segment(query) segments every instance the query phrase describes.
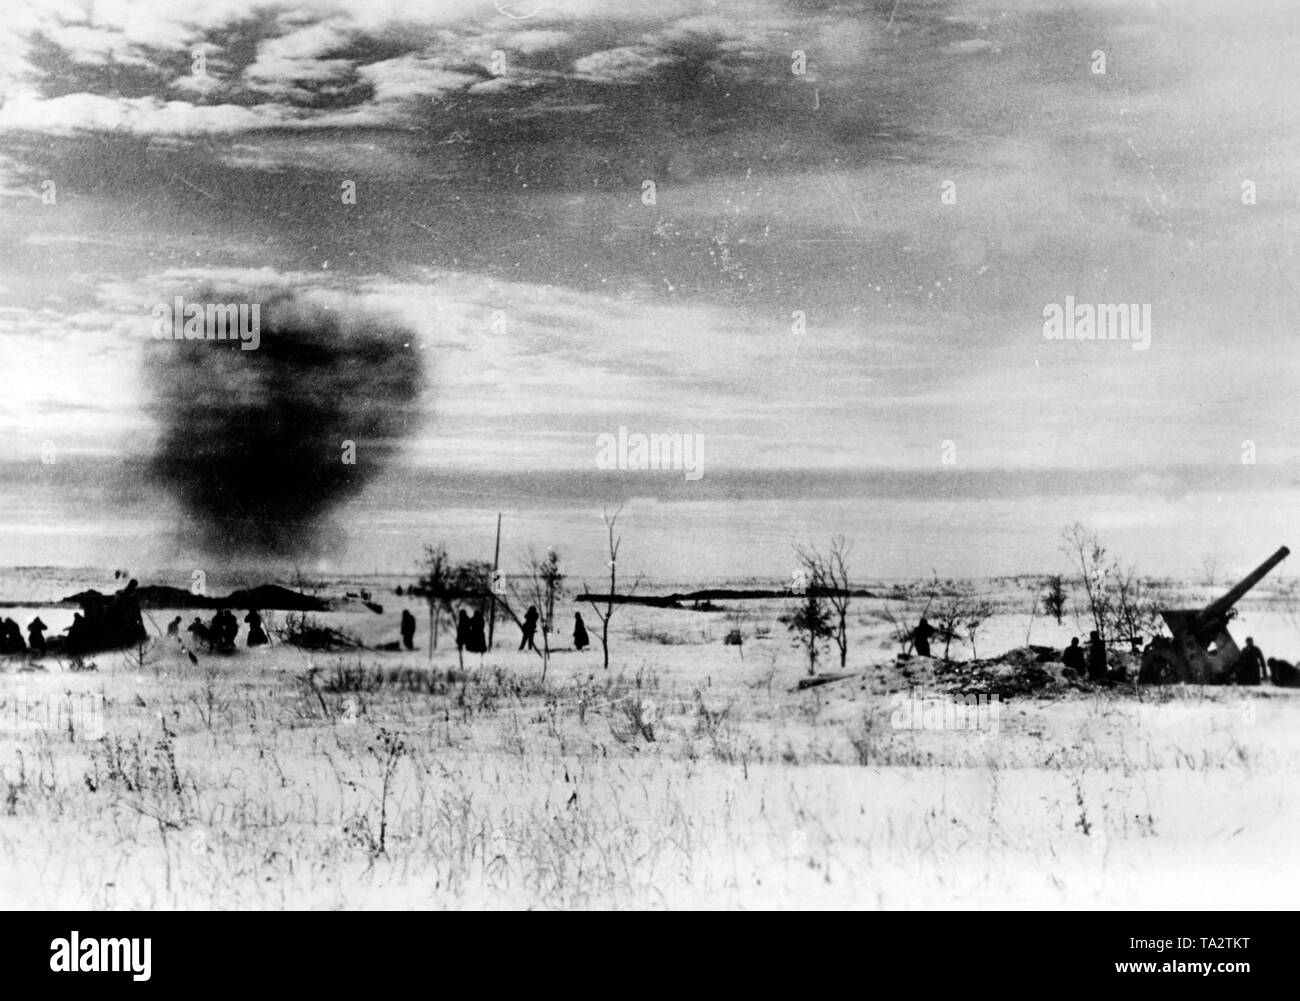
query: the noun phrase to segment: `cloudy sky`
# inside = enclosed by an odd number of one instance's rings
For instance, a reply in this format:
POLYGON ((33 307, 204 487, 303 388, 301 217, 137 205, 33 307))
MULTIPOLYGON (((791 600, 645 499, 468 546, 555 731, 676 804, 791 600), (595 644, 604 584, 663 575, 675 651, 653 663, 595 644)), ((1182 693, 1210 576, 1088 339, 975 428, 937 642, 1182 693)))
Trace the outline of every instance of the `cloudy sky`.
MULTIPOLYGON (((679 538, 698 530, 729 555, 749 544, 725 505, 764 505, 753 573, 799 531, 824 535, 850 522, 881 573, 1006 572, 1050 563, 1058 527, 1077 518, 1107 528, 1163 573, 1187 571, 1201 558, 1196 533, 1251 564, 1276 548, 1295 499, 1299 207, 1297 13, 1289 0, 1252 3, 927 0, 557 0, 8 2, 0 31, 0 431, 9 443, 0 499, 16 529, 0 545, 0 563, 112 558, 113 546, 66 497, 120 480, 155 446, 143 371, 152 305, 214 281, 327 292, 403 318, 427 377, 416 426, 368 503, 387 510, 409 495, 481 497, 484 506, 591 508, 605 494, 657 499, 680 514, 644 522, 679 538), (595 476, 597 435, 618 430, 703 435, 706 475, 694 486, 669 473, 632 472, 615 486, 595 476), (1151 345, 1044 340, 1043 309, 1066 300, 1151 305, 1151 345), (958 524, 983 562, 953 557, 958 524), (58 447, 58 472, 39 467, 44 442, 58 447)), ((655 569, 685 577, 694 541, 655 569)), ((128 491, 112 501, 117 513, 148 500, 128 491)))

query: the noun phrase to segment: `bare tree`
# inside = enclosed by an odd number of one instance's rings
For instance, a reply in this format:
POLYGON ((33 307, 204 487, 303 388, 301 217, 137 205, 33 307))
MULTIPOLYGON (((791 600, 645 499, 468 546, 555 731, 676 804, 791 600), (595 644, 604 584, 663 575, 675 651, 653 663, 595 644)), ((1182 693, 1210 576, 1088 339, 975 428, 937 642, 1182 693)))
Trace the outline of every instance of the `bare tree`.
POLYGON ((1124 567, 1116 560, 1111 559, 1096 535, 1077 523, 1063 532, 1065 552, 1081 575, 1094 627, 1103 641, 1114 638, 1140 643, 1143 636, 1158 633, 1160 626, 1160 619, 1155 596, 1132 566, 1124 567))
MULTIPOLYGON (((452 622, 457 623, 457 611, 453 606, 455 600, 470 601, 481 613, 487 599, 491 597, 491 581, 492 567, 488 562, 475 560, 462 562, 452 571, 443 599, 443 607, 452 622)), ((458 642, 458 656, 463 670, 463 646, 458 642)))
POLYGON ((803 548, 795 546, 797 558, 811 580, 816 582, 829 608, 828 615, 832 622, 831 637, 838 647, 841 668, 846 667, 847 653, 847 616, 851 595, 847 563, 852 546, 841 533, 832 538, 829 554, 824 556, 814 547, 803 548))
POLYGON ((1111 605, 1111 631, 1114 636, 1140 644, 1143 637, 1149 634, 1154 635, 1159 629, 1161 620, 1157 608, 1157 602, 1151 591, 1138 576, 1134 567, 1123 569, 1114 564, 1111 575, 1114 582, 1114 593, 1111 605))
POLYGON ((1080 575, 1094 628, 1104 642, 1107 636, 1107 626, 1112 620, 1111 567, 1108 562, 1108 554, 1097 535, 1076 522, 1062 532, 1062 550, 1080 575))
POLYGON ((470 601, 481 612, 491 593, 491 565, 485 561, 473 560, 457 564, 451 573, 446 595, 447 601, 446 610, 451 614, 453 601, 457 599, 470 601))
POLYGON ((560 571, 558 554, 552 547, 544 558, 540 558, 530 549, 520 581, 513 588, 516 600, 521 605, 531 605, 539 609, 542 615, 541 628, 543 641, 541 653, 543 664, 542 677, 544 681, 549 664, 549 635, 552 628, 555 602, 563 593, 564 574, 560 571))
POLYGON ((951 642, 959 637, 959 631, 966 621, 968 610, 968 603, 965 595, 956 592, 945 595, 934 607, 938 633, 943 638, 945 645, 943 660, 950 662, 950 650, 951 642))
POLYGON ((548 550, 547 557, 541 563, 538 571, 544 588, 545 598, 545 604, 544 635, 552 630, 554 615, 554 608, 557 597, 562 596, 564 575, 559 568, 559 555, 553 547, 548 550))
POLYGON ((979 630, 983 624, 994 612, 995 608, 992 602, 986 599, 969 599, 966 604, 962 618, 962 625, 972 650, 972 659, 977 660, 976 637, 979 630))
POLYGON ((1053 615, 1058 625, 1062 624, 1068 597, 1065 589, 1062 575, 1058 574, 1046 578, 1046 589, 1041 598, 1042 607, 1045 614, 1053 615))
POLYGON ((824 639, 833 637, 836 632, 827 607, 822 601, 821 594, 824 589, 821 585, 821 579, 815 575, 810 574, 811 579, 801 602, 795 611, 785 619, 789 631, 796 634, 796 642, 805 648, 808 658, 808 672, 810 676, 815 674, 819 643, 824 639))
MULTIPOLYGON (((583 584, 588 597, 588 601, 601 623, 600 639, 602 644, 603 666, 607 670, 609 666, 609 655, 608 638, 609 624, 615 605, 618 551, 621 545, 621 535, 616 535, 616 524, 622 510, 622 505, 611 515, 606 508, 602 512, 602 517, 607 529, 609 564, 609 591, 605 598, 603 610, 588 586, 583 584)), ((638 583, 634 583, 629 591, 629 595, 635 592, 638 583)))
POLYGON ((904 618, 900 619, 891 607, 885 606, 881 612, 881 617, 889 626, 893 640, 898 644, 900 653, 905 654, 910 653, 914 643, 913 629, 908 625, 904 608, 904 618))
POLYGON ((452 570, 445 543, 425 544, 423 557, 419 565, 423 571, 416 585, 407 592, 422 596, 428 604, 430 625, 430 638, 429 657, 430 661, 437 644, 439 619, 448 602, 452 575, 452 570))

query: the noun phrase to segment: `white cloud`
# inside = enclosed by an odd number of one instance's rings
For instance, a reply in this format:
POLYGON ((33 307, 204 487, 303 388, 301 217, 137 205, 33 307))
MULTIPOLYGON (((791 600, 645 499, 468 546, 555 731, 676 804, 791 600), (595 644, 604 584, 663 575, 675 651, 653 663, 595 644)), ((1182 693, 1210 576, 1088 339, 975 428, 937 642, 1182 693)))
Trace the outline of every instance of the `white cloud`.
POLYGON ((480 81, 479 77, 445 69, 437 60, 407 55, 359 67, 357 73, 374 87, 376 100, 381 102, 436 97, 453 90, 458 90, 480 81))
POLYGON ((201 74, 190 73, 173 80, 170 86, 174 89, 192 93, 202 96, 206 96, 225 87, 225 81, 209 72, 201 74))
POLYGON ((85 130, 186 136, 282 127, 373 126, 405 121, 410 109, 393 106, 459 91, 485 96, 530 87, 570 74, 530 69, 529 60, 577 45, 583 34, 572 26, 582 20, 632 19, 628 44, 580 56, 570 71, 588 82, 632 84, 675 60, 671 47, 697 39, 716 45, 734 62, 764 51, 774 24, 784 23, 773 0, 668 0, 653 9, 633 0, 548 0, 536 10, 505 5, 492 14, 481 0, 337 0, 318 6, 293 0, 209 0, 201 5, 180 6, 172 0, 97 0, 91 8, 77 0, 13 0, 0 29, 0 50, 7 53, 0 71, 0 96, 9 100, 0 110, 0 129, 64 134, 85 130), (33 37, 44 36, 84 66, 164 64, 157 50, 188 58, 198 48, 208 56, 207 75, 180 72, 154 95, 125 98, 101 91, 44 96, 44 74, 30 62, 33 37), (212 32, 269 15, 269 35, 258 40, 255 60, 240 71, 212 32), (344 95, 357 77, 374 86, 374 101, 345 111, 308 111, 320 98, 344 95), (406 44, 412 51, 363 66, 350 48, 366 40, 406 44), (495 50, 507 52, 506 71, 496 77, 495 50), (666 21, 668 26, 648 35, 643 27, 666 21), (264 102, 250 106, 241 100, 253 92, 264 102))
POLYGON ((63 134, 84 130, 125 132, 135 134, 200 134, 246 130, 284 124, 285 110, 277 107, 199 106, 181 101, 163 101, 156 98, 114 98, 86 93, 79 93, 53 98, 21 98, 9 101, 0 110, 0 129, 27 130, 63 134))
POLYGON ((77 25, 51 27, 47 32, 49 39, 65 51, 74 61, 85 64, 104 65, 111 61, 116 64, 151 65, 148 59, 136 51, 133 42, 120 32, 77 25))
POLYGON ((505 47, 527 55, 532 55, 553 50, 573 42, 573 36, 566 31, 536 29, 514 33, 505 40, 505 47))
POLYGON ((620 84, 640 82, 658 69, 674 61, 671 57, 647 46, 627 46, 597 52, 576 60, 573 67, 577 77, 590 82, 620 84))
POLYGON ((184 101, 164 101, 157 98, 114 98, 84 93, 46 99, 26 97, 8 101, 0 110, 0 130, 27 130, 53 134, 70 134, 80 131, 120 132, 144 136, 193 136, 278 128, 302 129, 379 126, 393 121, 392 113, 370 105, 335 111, 311 112, 271 103, 252 106, 222 105, 203 106, 184 101))
POLYGON ((289 85, 310 85, 339 80, 349 75, 356 61, 344 58, 322 58, 325 54, 347 46, 352 33, 335 24, 323 23, 308 26, 281 36, 263 40, 259 47, 257 60, 245 69, 242 76, 255 89, 280 90, 289 85))
POLYGON ((502 76, 474 84, 467 89, 467 93, 476 95, 504 93, 508 91, 526 89, 536 86, 538 81, 534 79, 517 78, 508 76, 502 76))

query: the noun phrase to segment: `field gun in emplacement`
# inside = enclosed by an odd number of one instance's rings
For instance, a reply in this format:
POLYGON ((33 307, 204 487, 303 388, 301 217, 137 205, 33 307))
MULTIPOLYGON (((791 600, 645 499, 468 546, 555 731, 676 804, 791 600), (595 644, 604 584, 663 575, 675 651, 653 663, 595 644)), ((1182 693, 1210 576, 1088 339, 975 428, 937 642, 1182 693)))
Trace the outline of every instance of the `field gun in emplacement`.
POLYGON ((1289 549, 1283 546, 1222 596, 1201 609, 1161 610, 1160 614, 1171 633, 1170 637, 1155 637, 1143 653, 1139 680, 1144 683, 1171 683, 1180 682, 1222 684, 1233 680, 1241 652, 1226 626, 1234 614, 1233 607, 1289 554, 1289 549))

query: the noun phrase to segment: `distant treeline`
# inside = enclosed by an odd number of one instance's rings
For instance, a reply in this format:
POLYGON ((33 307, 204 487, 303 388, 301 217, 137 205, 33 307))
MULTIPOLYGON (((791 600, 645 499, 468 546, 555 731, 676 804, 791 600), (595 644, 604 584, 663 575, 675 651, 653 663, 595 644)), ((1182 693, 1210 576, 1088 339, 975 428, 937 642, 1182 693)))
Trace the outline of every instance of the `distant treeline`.
MULTIPOLYGON (((812 585, 803 593, 789 588, 776 590, 762 589, 708 589, 665 595, 656 595, 584 593, 577 595, 574 600, 578 602, 612 602, 616 604, 633 604, 669 608, 684 608, 691 603, 718 600, 737 601, 791 598, 808 593, 820 596, 827 596, 846 593, 842 590, 812 585)), ((865 589, 850 589, 847 594, 852 597, 872 598, 878 596, 865 589)))
MULTIPOLYGON (((277 585, 260 585, 253 588, 236 590, 224 597, 195 594, 188 590, 164 585, 150 585, 136 588, 135 595, 141 607, 162 608, 192 608, 213 609, 218 608, 299 611, 329 611, 329 602, 277 585)), ((58 604, 83 605, 88 602, 111 600, 112 596, 92 589, 62 598, 58 604)))

